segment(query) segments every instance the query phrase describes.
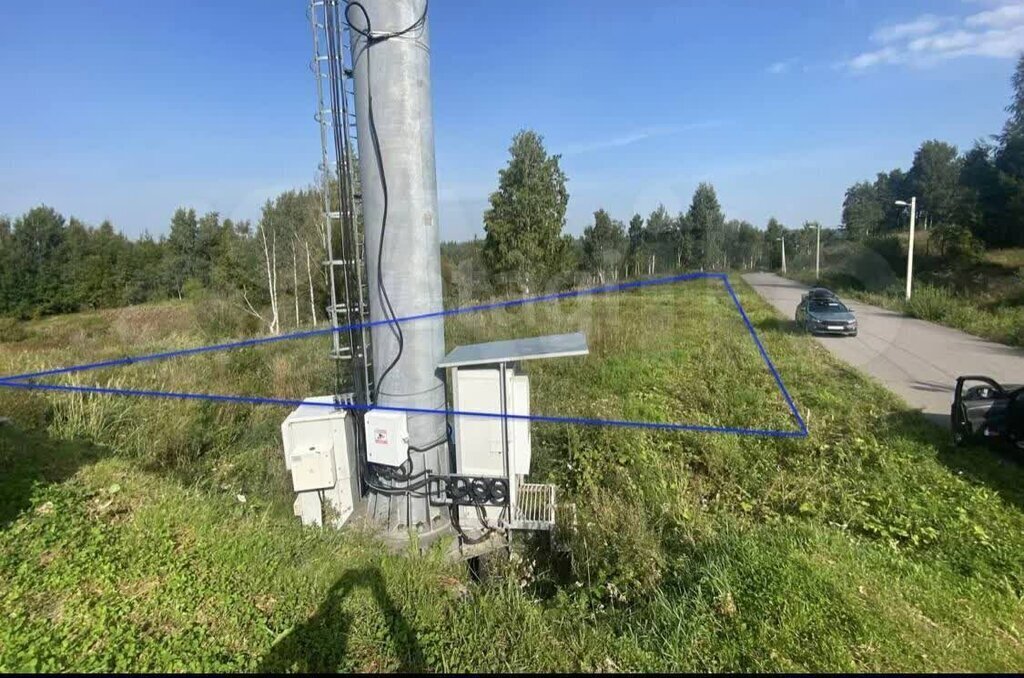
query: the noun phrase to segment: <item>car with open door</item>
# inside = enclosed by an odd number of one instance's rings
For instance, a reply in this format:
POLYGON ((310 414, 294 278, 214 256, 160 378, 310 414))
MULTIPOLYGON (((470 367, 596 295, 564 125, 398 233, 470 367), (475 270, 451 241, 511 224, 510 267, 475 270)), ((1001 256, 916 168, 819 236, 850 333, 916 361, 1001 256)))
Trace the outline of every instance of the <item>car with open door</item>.
POLYGON ((989 377, 974 375, 967 375, 958 377, 954 390, 954 397, 951 409, 951 425, 954 442, 959 445, 978 440, 1006 443, 1018 449, 1024 449, 1024 387, 1004 385, 989 377))

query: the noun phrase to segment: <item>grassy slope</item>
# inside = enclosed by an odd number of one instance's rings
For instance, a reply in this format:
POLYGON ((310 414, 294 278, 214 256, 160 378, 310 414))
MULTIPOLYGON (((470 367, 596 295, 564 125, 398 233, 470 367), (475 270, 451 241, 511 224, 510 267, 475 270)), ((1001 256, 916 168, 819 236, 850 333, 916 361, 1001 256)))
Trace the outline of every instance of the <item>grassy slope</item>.
MULTIPOLYGON (((740 297, 809 423, 809 441, 544 425, 534 426, 535 468, 577 501, 580 522, 569 567, 532 545, 485 584, 472 584, 462 569, 438 556, 386 555, 369 535, 302 530, 288 514, 289 495, 276 446, 279 409, 205 407, 155 401, 28 396, 0 391, 0 414, 14 414, 18 427, 0 427, 0 580, 0 669, 228 670, 233 669, 599 669, 1012 670, 1023 662, 1024 474, 1019 466, 985 450, 952 450, 945 435, 784 323, 744 286, 740 297)), ((785 409, 727 297, 718 285, 695 283, 622 297, 452 321, 447 331, 452 342, 583 327, 591 342, 593 357, 530 365, 539 413, 786 427, 785 409)), ((47 320, 29 327, 25 341, 0 345, 0 372, 205 340, 189 306, 172 305, 47 320)), ((318 346, 311 341, 277 353, 252 351, 97 377, 119 383, 242 392, 316 392, 318 346)))
MULTIPOLYGON (((915 248, 914 287, 911 302, 905 301, 905 270, 906 244, 902 242, 898 260, 887 263, 869 252, 852 253, 841 247, 832 252, 825 251, 821 284, 866 302, 959 329, 971 334, 1009 345, 1024 347, 1024 249, 989 250, 979 261, 950 264, 929 251, 927 233, 923 233, 915 248), (858 270, 852 260, 866 264, 858 270)), ((790 276, 809 284, 815 284, 812 261, 810 269, 795 272, 790 276)))

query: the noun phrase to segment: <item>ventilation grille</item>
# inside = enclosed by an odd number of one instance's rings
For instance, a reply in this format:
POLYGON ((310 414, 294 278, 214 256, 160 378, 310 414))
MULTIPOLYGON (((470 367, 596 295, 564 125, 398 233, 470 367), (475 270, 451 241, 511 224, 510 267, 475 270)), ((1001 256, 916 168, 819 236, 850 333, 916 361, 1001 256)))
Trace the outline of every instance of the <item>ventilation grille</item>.
POLYGON ((525 530, 552 530, 555 523, 556 485, 549 484, 519 483, 516 497, 517 503, 513 512, 512 529, 525 530))

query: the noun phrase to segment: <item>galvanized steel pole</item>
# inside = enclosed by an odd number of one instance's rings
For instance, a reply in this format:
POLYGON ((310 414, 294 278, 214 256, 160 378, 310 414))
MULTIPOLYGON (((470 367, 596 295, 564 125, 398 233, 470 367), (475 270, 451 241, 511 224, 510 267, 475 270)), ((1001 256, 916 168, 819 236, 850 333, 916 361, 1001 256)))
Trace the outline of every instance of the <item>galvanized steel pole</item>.
POLYGON ((815 268, 816 274, 816 280, 820 280, 820 254, 821 250, 820 233, 821 226, 818 222, 816 232, 816 264, 815 268))
POLYGON ((916 209, 916 196, 911 198, 910 207, 909 241, 908 246, 907 270, 906 291, 906 301, 911 300, 912 286, 913 264, 915 231, 916 209))
MULTIPOLYGON (((399 36, 376 39, 414 26, 424 13, 427 0, 359 0, 367 15, 353 2, 346 9, 352 43, 359 156, 371 320, 377 322, 399 317, 430 313, 443 310, 430 72, 429 27, 427 22, 399 36), (379 143, 380 165, 374 145, 374 133, 379 143)), ((375 326, 372 331, 374 383, 379 390, 377 405, 444 410, 445 402, 444 382, 437 366, 445 352, 443 319, 431 319, 375 326)), ((402 540, 414 531, 421 540, 449 530, 450 522, 447 511, 430 505, 422 495, 370 492, 368 509, 372 518, 385 526, 387 536, 402 540)), ((445 415, 409 414, 410 446, 429 449, 410 452, 413 477, 428 471, 447 474, 449 465, 445 415)), ((398 490, 410 483, 377 481, 398 490)))

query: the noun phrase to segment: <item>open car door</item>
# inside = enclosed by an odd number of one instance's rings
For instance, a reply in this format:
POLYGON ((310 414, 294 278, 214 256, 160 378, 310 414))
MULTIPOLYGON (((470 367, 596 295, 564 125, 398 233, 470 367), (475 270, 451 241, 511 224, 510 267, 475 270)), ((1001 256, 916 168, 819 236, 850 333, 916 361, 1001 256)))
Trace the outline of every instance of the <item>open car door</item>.
POLYGON ((1020 447, 1024 444, 1024 388, 1009 389, 988 377, 968 374, 957 379, 951 411, 951 425, 954 442, 959 445, 974 439, 992 439, 1003 440, 1020 447))

